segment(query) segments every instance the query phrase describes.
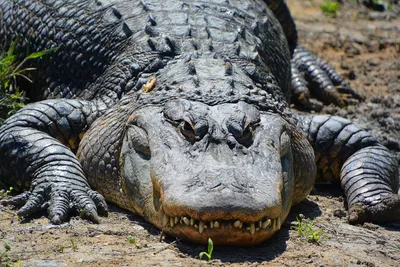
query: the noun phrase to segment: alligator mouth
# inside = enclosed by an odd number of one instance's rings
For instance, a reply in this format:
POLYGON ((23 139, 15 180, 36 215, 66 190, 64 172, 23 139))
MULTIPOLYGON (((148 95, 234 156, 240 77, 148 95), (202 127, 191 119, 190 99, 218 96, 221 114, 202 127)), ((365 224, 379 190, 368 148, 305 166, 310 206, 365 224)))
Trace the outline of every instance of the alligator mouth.
POLYGON ((187 215, 180 215, 178 216, 166 214, 162 208, 158 211, 162 218, 162 225, 161 229, 168 234, 176 237, 185 239, 191 242, 206 244, 209 237, 211 238, 215 244, 222 245, 255 245, 269 238, 277 231, 281 228, 281 217, 273 218, 264 217, 260 220, 253 222, 245 222, 237 219, 229 220, 220 220, 202 221, 187 215))
POLYGON ((181 227, 191 227, 200 233, 198 234, 206 233, 208 229, 229 228, 233 228, 239 231, 248 232, 253 235, 260 231, 275 231, 280 229, 281 225, 281 219, 280 217, 273 219, 266 217, 256 222, 243 222, 239 220, 226 220, 204 221, 197 220, 189 216, 169 216, 163 212, 163 228, 169 227, 172 228, 180 226, 181 227))

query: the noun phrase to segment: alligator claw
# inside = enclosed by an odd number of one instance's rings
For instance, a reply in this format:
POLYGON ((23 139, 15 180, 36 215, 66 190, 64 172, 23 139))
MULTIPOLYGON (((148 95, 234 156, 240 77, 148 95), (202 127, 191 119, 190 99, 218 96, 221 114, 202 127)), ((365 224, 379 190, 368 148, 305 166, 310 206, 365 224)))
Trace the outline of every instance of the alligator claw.
POLYGON ((380 200, 381 201, 374 205, 361 204, 359 203, 355 204, 349 208, 349 213, 348 220, 350 224, 360 224, 366 222, 377 222, 375 223, 384 222, 396 221, 400 220, 400 195, 396 195, 392 194, 385 197, 380 200))
POLYGON ((28 192, 25 192, 7 199, 1 201, 1 204, 6 206, 7 205, 15 206, 16 207, 20 207, 24 205, 27 201, 30 195, 30 192, 26 191, 28 192))
POLYGON ((70 191, 57 188, 46 188, 40 187, 34 189, 33 192, 26 192, 1 202, 4 205, 10 205, 18 207, 23 206, 18 210, 17 215, 21 217, 27 217, 40 210, 47 210, 49 220, 54 224, 60 224, 67 219, 72 209, 75 209, 81 217, 89 220, 95 223, 99 223, 99 215, 104 216, 108 216, 108 209, 104 198, 98 193, 90 189, 86 191, 70 191))
POLYGON ((331 66, 304 48, 299 46, 294 51, 292 59, 292 89, 293 93, 292 100, 307 109, 319 111, 321 107, 312 103, 311 96, 316 97, 325 104, 334 104, 340 107, 357 103, 363 100, 363 97, 359 94, 346 83, 340 75, 335 72, 331 66))

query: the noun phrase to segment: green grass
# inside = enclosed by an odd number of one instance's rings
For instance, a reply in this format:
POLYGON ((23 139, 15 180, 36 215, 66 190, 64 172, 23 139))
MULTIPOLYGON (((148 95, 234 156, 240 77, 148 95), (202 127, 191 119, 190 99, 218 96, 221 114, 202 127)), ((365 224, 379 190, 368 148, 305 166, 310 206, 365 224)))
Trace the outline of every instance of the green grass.
POLYGON ((72 249, 75 251, 77 251, 78 247, 77 243, 72 239, 71 240, 72 249))
MULTIPOLYGON (((1 189, 0 192, 0 199, 6 198, 10 195, 13 190, 13 187, 9 187, 9 189, 7 190, 1 189)), ((0 188, 5 188, 2 183, 1 185, 0 183, 0 188)))
POLYGON ((339 3, 337 1, 329 0, 325 0, 324 2, 320 7, 323 12, 329 16, 336 16, 339 9, 339 3))
POLYGON ((214 248, 213 242, 211 238, 208 238, 208 251, 206 252, 202 252, 199 254, 199 258, 202 259, 203 256, 206 256, 208 261, 212 259, 213 248, 214 248))
POLYGON ((130 244, 136 244, 136 242, 135 238, 134 238, 131 236, 127 236, 127 239, 130 244))
POLYGON ((316 229, 314 225, 315 224, 315 220, 310 221, 306 219, 302 220, 298 218, 297 219, 297 226, 292 227, 298 232, 298 233, 301 237, 305 238, 308 242, 313 243, 319 244, 322 239, 326 237, 322 229, 316 229))
POLYGON ((26 100, 24 91, 18 87, 17 78, 22 78, 32 83, 32 80, 28 77, 29 73, 35 70, 35 68, 28 67, 24 67, 28 61, 38 59, 51 52, 56 50, 56 48, 32 53, 27 56, 19 63, 15 54, 15 50, 19 40, 15 40, 7 51, 0 51, 0 126, 4 121, 4 120, 15 113, 24 106, 26 100))
POLYGON ((15 266, 11 261, 9 257, 8 259, 7 253, 11 250, 11 246, 9 244, 5 243, 4 246, 4 251, 2 252, 0 252, 0 266, 9 267, 20 267, 20 261, 18 260, 15 266))

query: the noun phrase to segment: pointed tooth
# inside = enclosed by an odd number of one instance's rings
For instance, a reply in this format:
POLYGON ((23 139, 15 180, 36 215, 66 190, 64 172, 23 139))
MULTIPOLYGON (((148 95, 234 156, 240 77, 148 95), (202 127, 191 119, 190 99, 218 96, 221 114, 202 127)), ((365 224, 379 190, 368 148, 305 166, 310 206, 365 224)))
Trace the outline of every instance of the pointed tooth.
POLYGON ((277 228, 278 230, 281 229, 281 219, 279 216, 277 219, 277 228))
POLYGON ((204 226, 204 222, 200 221, 199 224, 199 232, 200 234, 203 233, 205 225, 204 226))
POLYGON ((211 220, 209 224, 211 229, 214 227, 214 222, 212 221, 211 220))
POLYGON ((197 229, 199 228, 197 224, 194 224, 194 228, 197 229))
POLYGON ((250 232, 253 236, 255 233, 255 223, 251 223, 250 226, 250 232))
POLYGON ((182 220, 184 223, 184 224, 188 226, 190 224, 190 220, 186 217, 183 217, 182 220))
POLYGON ((195 221, 193 218, 190 218, 190 225, 193 226, 195 221))
POLYGON ((271 225, 271 220, 270 219, 266 220, 266 221, 262 223, 262 228, 265 229, 269 226, 271 225))
POLYGON ((240 220, 236 220, 233 224, 233 225, 235 228, 239 228, 241 223, 241 221, 240 220))
POLYGON ((170 217, 170 226, 173 227, 174 227, 174 218, 172 217, 170 217))
POLYGON ((262 220, 258 221, 258 228, 261 228, 262 226, 262 221, 260 221, 262 220))
POLYGON ((164 213, 163 220, 163 227, 169 226, 168 225, 169 219, 167 215, 164 213))
POLYGON ((177 217, 174 218, 174 223, 177 224, 179 222, 179 218, 177 217))
POLYGON ((217 221, 215 221, 214 224, 214 228, 219 228, 220 227, 220 223, 217 221))
POLYGON ((243 222, 240 221, 239 229, 242 229, 243 225, 243 222))
POLYGON ((260 228, 258 227, 254 230, 256 230, 256 232, 260 230, 260 228))

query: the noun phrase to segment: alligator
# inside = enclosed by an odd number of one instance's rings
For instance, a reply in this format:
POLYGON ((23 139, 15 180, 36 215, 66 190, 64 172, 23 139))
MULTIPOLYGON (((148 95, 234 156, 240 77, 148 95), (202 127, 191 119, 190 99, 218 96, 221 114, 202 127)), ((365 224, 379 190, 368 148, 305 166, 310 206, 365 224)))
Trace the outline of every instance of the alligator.
POLYGON ((38 70, 34 74, 35 85, 26 85, 26 94, 32 102, 7 120, 0 130, 0 182, 6 186, 12 185, 20 194, 4 200, 3 204, 19 207, 18 215, 28 217, 38 211, 46 209, 50 222, 59 224, 67 220, 74 212, 96 223, 109 212, 105 200, 139 215, 169 235, 197 243, 206 243, 209 237, 216 244, 239 245, 254 245, 269 238, 280 229, 292 206, 304 200, 311 191, 316 179, 341 184, 346 198, 350 223, 395 221, 400 219, 399 175, 396 161, 388 149, 379 143, 375 137, 346 119, 328 115, 300 115, 292 113, 289 106, 290 100, 311 108, 318 106, 310 98, 310 91, 324 104, 346 105, 350 99, 356 100, 360 97, 327 63, 299 45, 296 26, 284 0, 150 0, 146 1, 110 0, 0 0, 0 37, 6 45, 18 38, 15 53, 22 59, 28 51, 57 50, 31 63, 38 70))

